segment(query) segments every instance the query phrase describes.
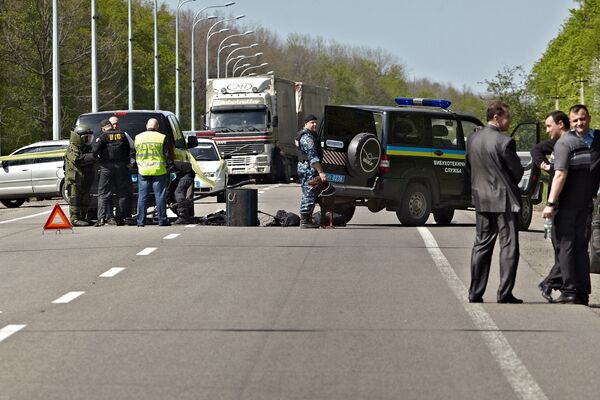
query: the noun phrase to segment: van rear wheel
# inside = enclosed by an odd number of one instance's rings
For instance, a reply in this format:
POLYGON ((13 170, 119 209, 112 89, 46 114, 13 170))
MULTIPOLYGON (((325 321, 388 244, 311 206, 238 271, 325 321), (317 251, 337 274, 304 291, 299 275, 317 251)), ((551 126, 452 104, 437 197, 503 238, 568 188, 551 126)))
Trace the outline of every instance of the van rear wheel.
POLYGON ((352 218, 355 212, 356 207, 354 204, 342 203, 340 204, 335 204, 333 208, 334 212, 335 213, 340 214, 344 219, 347 224, 352 218))
POLYGON ((431 195, 429 189, 424 185, 420 183, 413 183, 408 186, 400 204, 400 208, 396 213, 398 219, 403 225, 412 226, 423 226, 429 217, 431 208, 431 195))

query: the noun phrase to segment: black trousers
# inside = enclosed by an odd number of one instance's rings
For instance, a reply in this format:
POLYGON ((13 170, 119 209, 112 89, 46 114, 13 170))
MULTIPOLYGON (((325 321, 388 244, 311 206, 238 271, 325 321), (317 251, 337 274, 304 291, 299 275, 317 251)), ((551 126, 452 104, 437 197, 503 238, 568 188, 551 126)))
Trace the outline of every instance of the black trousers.
POLYGON ((113 217, 112 202, 113 192, 117 197, 116 217, 117 221, 121 221, 126 217, 131 216, 131 205, 129 195, 131 189, 127 187, 131 185, 129 169, 126 164, 113 163, 100 164, 98 171, 99 176, 98 187, 98 219, 109 219, 113 217))
POLYGON ((500 283, 497 293, 497 301, 511 296, 514 288, 519 257, 518 224, 518 214, 512 212, 498 213, 476 212, 476 236, 471 259, 471 281, 469 291, 469 299, 477 299, 482 298, 487 286, 492 256, 496 238, 499 238, 500 250, 500 283))
POLYGON ((175 186, 174 193, 174 199, 176 204, 176 208, 178 216, 185 220, 192 220, 194 213, 193 190, 189 190, 194 185, 195 171, 189 172, 181 172, 177 174, 176 182, 174 182, 175 186))
MULTIPOLYGON (((552 235, 555 241, 555 247, 562 280, 561 292, 570 295, 588 296, 591 292, 590 273, 588 246, 590 230, 590 211, 589 207, 584 207, 580 209, 559 209, 554 217, 552 235)), ((554 276, 558 275, 554 272, 554 276)))

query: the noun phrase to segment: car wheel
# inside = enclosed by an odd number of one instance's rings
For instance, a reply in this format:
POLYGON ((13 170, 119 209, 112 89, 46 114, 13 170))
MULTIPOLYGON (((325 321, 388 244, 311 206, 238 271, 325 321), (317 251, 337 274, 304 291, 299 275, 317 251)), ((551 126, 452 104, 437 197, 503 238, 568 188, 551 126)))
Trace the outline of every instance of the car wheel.
POLYGON ((353 204, 346 203, 343 203, 339 204, 335 204, 333 208, 334 214, 336 213, 339 214, 343 217, 345 222, 348 223, 352 218, 355 212, 356 206, 353 204))
POLYGON ((411 183, 408 187, 401 201, 400 209, 396 213, 399 220, 403 225, 412 226, 419 226, 425 224, 425 223, 429 217, 431 208, 431 195, 429 190, 425 185, 418 183, 411 183))
POLYGON ((533 207, 530 197, 525 197, 527 198, 522 198, 522 204, 521 209, 518 215, 518 227, 519 231, 527 231, 530 225, 532 220, 533 211, 533 207))
POLYGON ((347 163, 347 168, 352 176, 362 178, 370 178, 378 172, 379 165, 382 152, 381 149, 381 145, 377 137, 371 133, 359 133, 352 139, 348 146, 347 154, 348 158, 347 163))
POLYGON ((0 200, 1 203, 8 208, 17 208, 21 206, 25 201, 25 199, 4 199, 0 200))
POLYGON ((451 222, 453 218, 454 214, 454 209, 450 208, 444 208, 442 209, 435 209, 433 212, 434 220, 435 220, 437 224, 444 225, 449 225, 451 222))

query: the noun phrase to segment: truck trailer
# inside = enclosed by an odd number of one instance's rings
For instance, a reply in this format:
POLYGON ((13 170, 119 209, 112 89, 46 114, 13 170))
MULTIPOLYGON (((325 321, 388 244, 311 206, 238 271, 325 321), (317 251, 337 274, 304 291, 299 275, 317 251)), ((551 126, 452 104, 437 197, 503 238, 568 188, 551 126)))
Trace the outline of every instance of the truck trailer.
POLYGON ((311 113, 321 118, 325 106, 328 102, 329 94, 327 89, 295 82, 270 75, 209 79, 207 85, 206 103, 207 107, 206 124, 209 130, 215 133, 214 139, 222 153, 232 156, 226 161, 230 181, 254 178, 261 182, 270 182, 274 180, 288 181, 295 176, 298 153, 295 143, 295 135, 301 127, 300 123, 304 115, 311 113))

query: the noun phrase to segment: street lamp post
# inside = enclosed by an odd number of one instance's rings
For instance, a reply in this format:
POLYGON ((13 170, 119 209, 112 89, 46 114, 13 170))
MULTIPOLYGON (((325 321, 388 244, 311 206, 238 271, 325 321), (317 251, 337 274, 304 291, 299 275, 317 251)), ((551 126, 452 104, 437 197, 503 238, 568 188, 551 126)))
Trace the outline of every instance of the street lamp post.
POLYGON ((266 62, 259 65, 253 66, 251 66, 245 69, 240 73, 240 77, 244 75, 244 73, 245 73, 250 70, 260 68, 265 66, 269 64, 266 62))
POLYGON ((245 17, 245 15, 240 15, 233 18, 226 19, 220 20, 214 23, 209 29, 207 33, 205 53, 205 81, 209 79, 208 62, 208 55, 209 43, 210 37, 215 34, 221 32, 227 31, 230 29, 221 29, 220 31, 216 32, 212 32, 213 28, 219 24, 230 21, 233 21, 238 20, 245 17))
POLYGON ((251 65, 250 63, 246 63, 242 65, 237 67, 234 66, 234 67, 232 71, 232 77, 235 77, 235 72, 240 69, 247 67, 251 65))
POLYGON ((176 9, 175 28, 176 32, 175 39, 175 48, 176 58, 175 62, 176 76, 176 89, 175 87, 176 96, 175 113, 178 119, 180 115, 180 100, 179 85, 180 87, 179 80, 179 27, 178 18, 180 9, 184 4, 196 0, 178 0, 178 4, 176 9))
POLYGON ((225 49, 230 47, 239 46, 239 44, 232 44, 225 46, 223 46, 224 42, 233 37, 246 36, 251 34, 255 32, 252 30, 250 30, 243 33, 230 35, 224 38, 220 43, 218 47, 217 56, 217 78, 220 78, 220 55, 221 51, 225 49))
MULTIPOLYGON (((262 52, 259 52, 253 55, 240 57, 234 64, 233 67, 232 77, 236 76, 235 75, 235 71, 238 69, 236 67, 238 63, 242 60, 250 58, 257 57, 263 54, 262 52)), ((249 63, 248 65, 250 65, 249 63)))
POLYGON ((133 48, 132 25, 132 0, 128 0, 128 109, 133 110, 134 106, 133 67, 133 48))
POLYGON ((195 36, 194 32, 196 27, 198 23, 205 20, 209 20, 216 19, 216 16, 209 16, 209 17, 198 19, 193 21, 191 37, 191 100, 190 104, 191 122, 191 131, 195 130, 195 36))
POLYGON ((231 58, 232 55, 236 52, 240 50, 252 48, 258 46, 258 43, 253 43, 253 44, 246 46, 240 47, 233 50, 232 50, 226 58, 225 67, 225 76, 227 79, 228 75, 228 68, 229 62, 240 58, 245 56, 242 55, 231 58))
MULTIPOLYGON (((176 105, 176 109, 175 114, 179 119, 180 111, 180 101, 179 68, 179 29, 178 18, 180 7, 186 3, 196 0, 178 0, 178 5, 176 11, 175 27, 176 29, 175 43, 176 61, 176 105)), ((193 22, 195 20, 199 13, 207 9, 212 8, 223 7, 227 7, 235 4, 235 2, 230 2, 223 5, 205 7, 199 11, 194 15, 193 22)))
POLYGON ((154 0, 154 53, 154 110, 160 110, 159 101, 159 76, 158 53, 158 17, 157 15, 158 11, 157 0, 154 0))
POLYGON ((92 0, 91 5, 91 76, 91 112, 98 112, 98 107, 97 103, 98 99, 97 71, 97 56, 96 43, 97 45, 96 36, 96 1, 92 0))

